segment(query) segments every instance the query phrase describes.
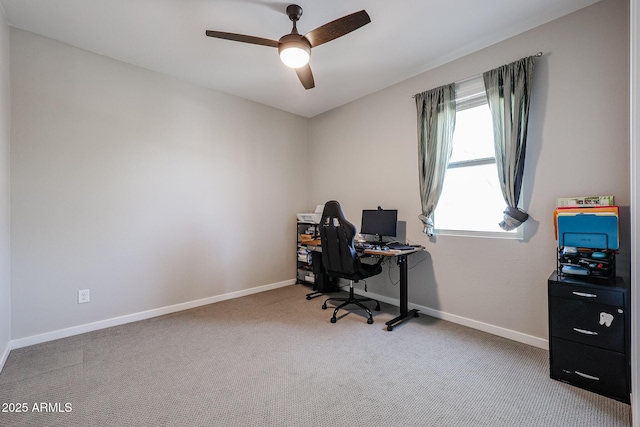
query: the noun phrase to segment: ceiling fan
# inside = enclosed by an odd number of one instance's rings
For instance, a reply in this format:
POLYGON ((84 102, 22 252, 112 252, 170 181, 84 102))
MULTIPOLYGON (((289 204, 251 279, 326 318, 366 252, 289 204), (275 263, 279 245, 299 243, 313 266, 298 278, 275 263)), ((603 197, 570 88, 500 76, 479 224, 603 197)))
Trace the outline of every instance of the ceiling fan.
POLYGON ((207 30, 206 36, 278 48, 279 55, 283 63, 289 67, 294 68, 302 84, 307 90, 315 86, 313 75, 309 63, 311 48, 325 43, 345 35, 371 22, 369 15, 363 10, 344 16, 321 26, 311 31, 304 36, 299 34, 296 25, 303 12, 301 6, 293 4, 287 7, 286 12, 293 25, 291 33, 283 36, 278 41, 257 37, 232 33, 207 30))

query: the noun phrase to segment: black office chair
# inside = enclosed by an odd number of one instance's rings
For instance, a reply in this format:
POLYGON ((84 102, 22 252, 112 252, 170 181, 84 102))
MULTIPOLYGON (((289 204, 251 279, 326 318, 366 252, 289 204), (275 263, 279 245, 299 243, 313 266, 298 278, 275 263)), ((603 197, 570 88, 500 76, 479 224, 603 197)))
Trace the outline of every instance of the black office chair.
POLYGON ((375 264, 362 263, 354 247, 354 238, 356 234, 356 227, 344 218, 340 204, 336 201, 330 201, 325 204, 319 227, 321 241, 323 265, 329 276, 347 279, 350 281, 349 298, 328 298, 321 307, 326 310, 328 301, 344 302, 335 308, 331 321, 334 324, 337 320, 336 315, 340 309, 348 305, 353 304, 365 310, 369 316, 367 321, 368 325, 373 323, 373 317, 370 309, 361 302, 372 301, 376 302, 375 310, 380 310, 379 302, 370 298, 354 298, 354 292, 353 283, 357 281, 382 273, 382 258, 375 264))

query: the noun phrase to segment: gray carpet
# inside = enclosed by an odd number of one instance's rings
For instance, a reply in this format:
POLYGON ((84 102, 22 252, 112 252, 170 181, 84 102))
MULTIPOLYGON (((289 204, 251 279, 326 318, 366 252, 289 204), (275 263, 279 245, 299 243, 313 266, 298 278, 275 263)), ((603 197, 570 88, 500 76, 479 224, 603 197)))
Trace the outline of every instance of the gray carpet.
POLYGON ((26 403, 27 413, 0 413, 0 426, 410 426, 581 426, 630 426, 630 406, 550 379, 548 373, 548 352, 424 315, 389 332, 383 323, 395 316, 397 308, 384 304, 371 326, 359 312, 351 313, 330 324, 330 310, 321 310, 322 299, 304 300, 308 288, 297 285, 12 351, 0 376, 0 403, 26 403))

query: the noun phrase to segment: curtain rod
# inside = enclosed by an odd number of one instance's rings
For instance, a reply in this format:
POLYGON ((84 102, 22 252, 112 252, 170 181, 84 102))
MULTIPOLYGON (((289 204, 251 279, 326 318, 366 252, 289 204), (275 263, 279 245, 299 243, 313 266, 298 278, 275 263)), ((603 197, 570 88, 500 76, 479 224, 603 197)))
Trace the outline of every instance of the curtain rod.
MULTIPOLYGON (((462 83, 476 78, 481 75, 483 74, 481 73, 475 75, 464 78, 453 83, 462 83)), ((538 58, 542 56, 543 56, 543 52, 539 52, 530 56, 538 58)), ((412 98, 415 98, 416 95, 412 95, 412 98)))

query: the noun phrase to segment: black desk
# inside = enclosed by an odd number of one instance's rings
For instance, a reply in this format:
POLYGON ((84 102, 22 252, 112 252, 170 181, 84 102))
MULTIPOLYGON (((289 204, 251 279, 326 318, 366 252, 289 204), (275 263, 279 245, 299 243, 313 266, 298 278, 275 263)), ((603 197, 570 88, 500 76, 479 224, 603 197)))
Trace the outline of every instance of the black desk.
POLYGON ((417 247, 409 250, 384 250, 365 249, 363 252, 367 254, 383 256, 397 257, 397 261, 400 271, 400 315, 391 320, 386 323, 388 331, 392 331, 394 327, 415 317, 419 317, 418 310, 414 309, 408 311, 408 270, 407 259, 409 255, 425 250, 421 247, 417 247))

